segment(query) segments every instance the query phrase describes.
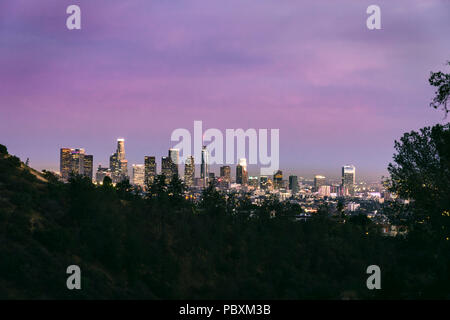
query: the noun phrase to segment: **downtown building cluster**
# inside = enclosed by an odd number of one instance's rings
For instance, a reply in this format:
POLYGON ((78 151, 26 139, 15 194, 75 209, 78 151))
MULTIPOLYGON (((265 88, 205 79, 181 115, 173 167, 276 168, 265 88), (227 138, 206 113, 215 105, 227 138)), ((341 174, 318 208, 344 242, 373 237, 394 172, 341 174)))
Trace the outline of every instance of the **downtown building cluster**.
MULTIPOLYGON (((183 177, 184 184, 190 189, 203 189, 212 183, 218 188, 225 190, 236 189, 246 191, 250 190, 275 191, 279 193, 294 195, 301 191, 298 176, 292 175, 285 179, 281 170, 277 170, 272 176, 249 176, 246 158, 239 159, 235 169, 235 180, 232 179, 232 171, 229 165, 220 166, 219 177, 210 169, 209 160, 209 153, 207 147, 203 146, 201 151, 200 174, 198 178, 196 174, 196 168, 194 156, 189 156, 184 162, 184 172, 180 173, 180 155, 178 149, 169 149, 167 155, 161 158, 159 174, 164 175, 167 183, 175 176, 183 177)), ((158 164, 155 156, 144 156, 144 164, 133 164, 131 168, 132 174, 130 180, 128 162, 125 151, 125 142, 124 138, 118 138, 116 150, 110 157, 108 167, 98 166, 94 181, 100 185, 106 177, 110 178, 114 184, 128 179, 132 184, 143 189, 152 184, 158 174, 158 164)), ((328 184, 325 176, 319 175, 314 176, 314 183, 310 191, 323 197, 355 196, 355 190, 356 168, 352 165, 344 165, 342 169, 342 181, 338 184, 328 184)), ((60 148, 60 173, 63 181, 68 181, 71 174, 78 174, 83 175, 93 180, 93 156, 85 154, 84 149, 60 148)))

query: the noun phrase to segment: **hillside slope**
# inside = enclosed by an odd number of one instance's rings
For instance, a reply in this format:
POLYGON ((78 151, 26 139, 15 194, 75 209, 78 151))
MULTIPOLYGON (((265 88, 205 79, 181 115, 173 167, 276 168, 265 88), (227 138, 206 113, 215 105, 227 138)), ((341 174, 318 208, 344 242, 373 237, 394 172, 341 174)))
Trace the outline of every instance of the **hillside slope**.
POLYGON ((18 158, 8 155, 0 150, 0 299, 196 299, 229 298, 284 299, 401 298, 449 298, 449 264, 448 247, 438 247, 423 240, 386 238, 378 235, 375 228, 353 224, 339 224, 320 216, 307 223, 295 223, 285 219, 264 219, 248 220, 237 206, 235 216, 222 215, 210 208, 204 212, 189 203, 164 199, 150 200, 137 196, 126 188, 109 186, 95 187, 89 180, 77 177, 67 184, 60 183, 49 173, 39 173, 25 166, 18 158), (382 272, 382 290, 372 292, 366 288, 366 267, 372 264, 380 265, 382 272), (67 290, 66 285, 66 268, 74 263, 82 269, 82 290, 67 290))

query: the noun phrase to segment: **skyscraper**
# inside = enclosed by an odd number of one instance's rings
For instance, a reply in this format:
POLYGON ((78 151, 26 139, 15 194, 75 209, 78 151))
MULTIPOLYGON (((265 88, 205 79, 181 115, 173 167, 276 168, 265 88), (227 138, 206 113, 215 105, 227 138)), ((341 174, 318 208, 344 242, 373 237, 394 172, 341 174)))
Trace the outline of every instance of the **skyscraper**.
POLYGON ((93 155, 85 155, 85 150, 81 148, 73 149, 75 148, 60 148, 60 170, 61 176, 63 181, 68 181, 71 174, 82 175, 86 176, 92 180, 93 170, 93 155))
POLYGON ((231 182, 231 170, 230 166, 223 166, 221 167, 220 168, 220 176, 223 180, 224 181, 230 184, 231 182))
POLYGON ((132 184, 137 186, 144 187, 145 185, 145 165, 141 164, 133 164, 132 167, 133 176, 132 180, 132 184))
POLYGON ((117 151, 118 159, 121 160, 125 159, 125 152, 124 139, 122 138, 118 138, 117 141, 117 151))
POLYGON ((84 155, 83 171, 83 175, 87 177, 92 180, 93 178, 93 155, 84 155))
POLYGON ((282 188, 283 184, 283 174, 281 170, 279 170, 274 174, 273 178, 273 182, 274 186, 275 189, 279 189, 282 188))
POLYGON ((324 185, 325 185, 326 177, 321 175, 315 175, 314 180, 314 192, 318 192, 320 187, 324 185))
POLYGON ((248 181, 248 185, 255 188, 255 189, 258 188, 258 180, 259 180, 257 176, 249 176, 248 181))
POLYGON ((289 188, 292 192, 292 194, 296 194, 299 191, 298 178, 296 175, 290 175, 289 178, 289 188))
POLYGON ((246 185, 248 184, 248 176, 246 159, 245 158, 241 158, 239 161, 239 163, 236 167, 236 182, 237 184, 246 185))
POLYGON ((355 177, 356 173, 356 169, 354 165, 346 165, 342 167, 342 183, 343 191, 344 195, 354 195, 355 177))
POLYGON ((106 167, 101 167, 103 166, 99 165, 96 174, 96 183, 100 184, 103 183, 105 177, 108 176, 110 179, 111 177, 111 171, 110 169, 106 167))
POLYGON ((110 156, 110 169, 112 173, 112 179, 115 183, 119 182, 128 178, 128 162, 125 158, 125 152, 124 139, 120 137, 117 141, 117 148, 114 154, 110 156))
POLYGON ((156 160, 154 156, 145 156, 144 160, 145 172, 145 178, 144 176, 145 185, 152 185, 157 174, 157 167, 156 160))
POLYGON ((169 149, 169 154, 168 154, 172 162, 172 176, 175 175, 179 175, 179 149, 169 149))
POLYGON ((68 181, 70 174, 72 165, 71 164, 71 150, 73 149, 67 148, 61 148, 60 151, 60 172, 61 176, 64 181, 68 181))
POLYGON ((80 149, 76 148, 78 149, 72 149, 71 152, 71 165, 72 163, 71 172, 74 174, 80 175, 83 174, 84 170, 84 162, 85 150, 81 148, 80 149))
POLYGON ((161 174, 163 174, 165 176, 167 184, 172 178, 173 166, 172 161, 170 157, 166 156, 167 157, 162 157, 161 166, 161 174))
POLYGON ((195 165, 194 158, 193 156, 189 156, 186 160, 185 164, 184 177, 184 181, 186 185, 186 186, 191 187, 194 185, 195 173, 195 165))
POLYGON ((200 178, 202 179, 203 183, 203 187, 205 187, 208 185, 209 169, 209 154, 207 149, 206 146, 204 146, 202 147, 201 158, 201 174, 200 178))

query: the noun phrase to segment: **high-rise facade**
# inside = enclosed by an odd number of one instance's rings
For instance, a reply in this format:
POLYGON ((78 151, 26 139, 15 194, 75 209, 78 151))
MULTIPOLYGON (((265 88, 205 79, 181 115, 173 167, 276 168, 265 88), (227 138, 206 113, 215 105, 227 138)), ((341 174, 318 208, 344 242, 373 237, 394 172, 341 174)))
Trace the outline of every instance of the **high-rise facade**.
POLYGON ((236 182, 237 184, 246 185, 248 184, 248 176, 246 159, 244 158, 243 158, 239 160, 239 164, 236 167, 236 182))
POLYGON ((220 178, 224 179, 222 180, 228 183, 231 183, 231 167, 229 166, 224 166, 220 167, 220 178))
POLYGON ((172 178, 173 166, 172 161, 170 157, 166 156, 167 157, 162 157, 161 164, 161 174, 165 176, 166 180, 166 182, 169 182, 172 178))
POLYGON ((84 162, 85 150, 80 148, 81 149, 76 148, 78 149, 72 149, 71 155, 72 173, 75 174, 79 175, 83 174, 84 170, 84 162))
POLYGON ((289 189, 291 190, 292 194, 296 194, 299 191, 298 178, 296 175, 290 175, 289 178, 289 189))
POLYGON ((87 177, 92 180, 93 178, 93 155, 84 155, 83 168, 83 175, 87 177))
POLYGON ((168 154, 172 162, 172 176, 177 175, 179 175, 179 149, 169 149, 169 154, 168 154))
POLYGON ((122 138, 118 138, 117 141, 117 151, 118 159, 121 160, 125 159, 125 148, 124 144, 125 140, 122 138))
POLYGON ((191 187, 194 186, 195 172, 195 165, 194 158, 193 156, 189 156, 186 160, 185 162, 184 179, 185 184, 187 187, 191 187))
POLYGON ((114 154, 110 156, 110 169, 112 173, 112 180, 116 183, 128 179, 128 162, 125 158, 125 148, 124 143, 125 141, 122 137, 117 140, 117 148, 114 154))
POLYGON ((144 168, 145 166, 144 173, 144 182, 146 186, 149 185, 153 184, 154 181, 157 174, 157 167, 156 158, 153 156, 145 156, 144 161, 144 168))
POLYGON ((281 170, 279 170, 274 174, 273 179, 273 184, 275 189, 279 189, 283 187, 283 174, 281 170))
POLYGON ((132 184, 137 186, 144 187, 145 185, 145 165, 143 164, 133 164, 132 167, 132 174, 133 172, 132 179, 132 184))
POLYGON ((328 197, 331 195, 331 186, 327 185, 323 185, 319 187, 318 192, 319 195, 325 197, 325 196, 328 197))
POLYGON ((356 170, 355 166, 351 165, 346 165, 342 167, 342 183, 343 191, 344 195, 348 195, 353 196, 354 194, 355 183, 356 175, 356 170))
POLYGON ((314 180, 314 192, 318 192, 320 187, 324 185, 325 185, 326 181, 326 177, 321 175, 315 175, 314 180))
POLYGON ((259 184, 258 180, 259 180, 257 176, 249 176, 248 181, 248 185, 255 188, 255 189, 258 188, 258 182, 259 184))
POLYGON ((100 164, 97 169, 96 176, 96 183, 100 184, 103 183, 105 177, 107 177, 111 178, 111 172, 110 168, 106 167, 102 167, 100 164))
POLYGON ((70 148, 61 148, 60 151, 60 172, 61 176, 64 181, 68 181, 72 169, 71 154, 72 149, 70 148))
POLYGON ((200 178, 202 179, 203 183, 203 187, 205 187, 208 185, 209 169, 209 154, 207 149, 206 146, 204 146, 202 147, 201 158, 201 173, 200 178))
POLYGON ((63 181, 68 181, 71 174, 80 175, 84 175, 92 180, 93 172, 93 155, 85 155, 85 150, 81 148, 60 148, 60 173, 63 181))

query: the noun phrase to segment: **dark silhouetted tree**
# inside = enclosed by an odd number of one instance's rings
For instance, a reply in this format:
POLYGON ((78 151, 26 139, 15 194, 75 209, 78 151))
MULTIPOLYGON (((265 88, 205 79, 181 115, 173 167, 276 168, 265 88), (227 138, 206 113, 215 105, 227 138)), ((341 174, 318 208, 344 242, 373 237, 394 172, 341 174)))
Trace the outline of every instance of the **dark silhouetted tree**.
MULTIPOLYGON (((450 74, 441 72, 432 72, 429 79, 429 83, 436 88, 435 96, 430 104, 430 106, 436 109, 441 108, 443 109, 446 115, 449 111, 448 106, 448 102, 450 98, 450 74)), ((450 66, 450 60, 446 64, 450 66)))
POLYGON ((413 199, 412 207, 414 211, 413 222, 428 224, 432 229, 434 235, 448 237, 450 217, 446 216, 450 209, 450 139, 450 124, 423 128, 418 132, 414 131, 404 134, 400 141, 395 141, 396 154, 394 154, 394 162, 389 164, 388 169, 390 175, 389 184, 389 190, 404 199, 413 199))

